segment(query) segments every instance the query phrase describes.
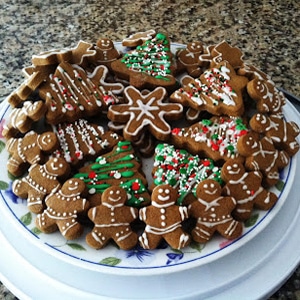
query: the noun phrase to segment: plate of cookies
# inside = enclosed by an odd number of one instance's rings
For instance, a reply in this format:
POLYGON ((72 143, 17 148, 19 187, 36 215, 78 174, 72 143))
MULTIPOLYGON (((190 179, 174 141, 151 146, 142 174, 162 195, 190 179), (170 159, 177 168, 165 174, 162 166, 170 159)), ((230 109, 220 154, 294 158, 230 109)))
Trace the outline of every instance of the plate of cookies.
POLYGON ((299 148, 299 117, 268 75, 245 61, 241 50, 223 41, 218 44, 206 46, 197 41, 184 45, 170 42, 167 34, 151 30, 131 35, 119 43, 103 37, 94 43, 81 41, 73 48, 56 49, 34 55, 30 66, 23 68, 25 80, 1 105, 1 119, 0 159, 8 171, 0 173, 1 197, 0 204, 2 221, 14 228, 14 243, 19 244, 23 238, 31 257, 36 255, 61 262, 67 271, 98 272, 111 276, 126 275, 133 276, 178 273, 213 263, 248 245, 271 224, 288 200, 297 170, 296 158, 299 148))

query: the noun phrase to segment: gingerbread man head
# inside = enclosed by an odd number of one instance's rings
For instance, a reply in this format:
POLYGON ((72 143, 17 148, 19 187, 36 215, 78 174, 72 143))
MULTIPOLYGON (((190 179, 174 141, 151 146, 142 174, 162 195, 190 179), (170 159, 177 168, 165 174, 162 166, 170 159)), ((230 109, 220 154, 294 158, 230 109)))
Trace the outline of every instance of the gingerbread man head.
POLYGON ((102 204, 104 205, 108 204, 108 205, 113 207, 115 206, 117 206, 115 207, 124 205, 127 199, 127 195, 126 190, 118 186, 113 186, 113 187, 106 189, 103 193, 101 197, 102 204))
POLYGON ((154 188, 151 198, 153 204, 160 207, 168 207, 175 204, 177 197, 177 191, 169 185, 167 184, 163 184, 154 188))

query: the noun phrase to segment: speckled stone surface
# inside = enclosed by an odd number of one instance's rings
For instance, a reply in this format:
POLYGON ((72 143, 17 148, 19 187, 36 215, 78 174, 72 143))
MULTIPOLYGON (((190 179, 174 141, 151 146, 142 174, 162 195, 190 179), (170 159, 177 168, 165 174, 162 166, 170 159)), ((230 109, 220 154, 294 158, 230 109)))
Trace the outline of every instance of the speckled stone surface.
MULTIPOLYGON (((244 59, 269 74, 277 85, 300 97, 300 1, 274 1, 254 0, 250 1, 228 0, 224 1, 210 0, 197 1, 171 0, 118 1, 114 0, 58 1, 38 1, 14 0, 8 1, 0 0, 0 99, 2 100, 20 84, 24 78, 21 72, 22 67, 30 65, 32 55, 50 49, 68 47, 74 47, 80 39, 95 43, 99 37, 108 37, 114 40, 119 41, 133 32, 153 29, 166 31, 173 42, 186 43, 192 41, 199 40, 207 45, 220 42, 224 39, 234 46, 238 46, 244 53, 244 59)), ((272 299, 300 299, 300 269, 297 269, 288 282, 275 293, 272 299)), ((0 299, 14 299, 13 295, 0 284, 0 299)))

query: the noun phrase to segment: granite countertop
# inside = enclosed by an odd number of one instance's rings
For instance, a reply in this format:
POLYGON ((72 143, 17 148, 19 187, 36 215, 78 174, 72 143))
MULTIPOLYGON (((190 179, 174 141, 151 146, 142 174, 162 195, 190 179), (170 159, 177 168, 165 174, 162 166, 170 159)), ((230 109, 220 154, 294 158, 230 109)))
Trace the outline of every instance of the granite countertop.
MULTIPOLYGON (((20 84, 24 78, 20 70, 25 66, 30 65, 32 55, 46 50, 67 47, 74 47, 79 40, 95 43, 101 37, 107 37, 117 41, 122 39, 135 32, 150 29, 162 30, 168 33, 173 42, 186 43, 192 41, 201 41, 206 45, 218 43, 224 39, 232 45, 240 48, 244 54, 244 59, 253 64, 271 76, 276 85, 300 97, 300 60, 299 56, 300 38, 300 1, 257 0, 253 1, 228 0, 224 1, 210 0, 197 1, 175 0, 164 0, 122 1, 108 0, 69 1, 55 0, 50 2, 46 1, 14 0, 6 2, 0 0, 0 7, 1 14, 0 23, 0 99, 2 100, 20 84)), ((271 299, 300 299, 300 267, 294 273, 290 279, 273 295, 271 299)), ((0 283, 0 299, 14 299, 14 296, 0 283)))

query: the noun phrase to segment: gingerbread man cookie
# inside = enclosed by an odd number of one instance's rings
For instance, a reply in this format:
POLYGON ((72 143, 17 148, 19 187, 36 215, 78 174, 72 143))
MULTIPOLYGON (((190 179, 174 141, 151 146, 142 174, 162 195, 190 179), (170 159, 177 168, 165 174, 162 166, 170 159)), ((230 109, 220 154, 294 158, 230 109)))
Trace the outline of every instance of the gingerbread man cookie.
POLYGON ((37 215, 36 222, 37 228, 46 233, 51 233, 59 230, 62 235, 68 240, 72 240, 78 238, 83 233, 83 226, 78 221, 78 214, 85 212, 89 207, 89 203, 84 197, 86 189, 84 182, 79 179, 71 178, 64 183, 60 190, 53 194, 51 194, 45 198, 46 209, 42 213, 37 215))
POLYGON ((296 139, 299 134, 300 130, 298 125, 294 121, 288 122, 286 121, 283 116, 277 114, 275 115, 267 115, 260 113, 256 113, 250 120, 250 125, 253 130, 257 132, 262 133, 271 139, 276 147, 280 149, 285 150, 288 155, 292 156, 298 152, 299 148, 299 144, 296 139))
POLYGON ((177 68, 182 72, 182 71, 186 71, 190 76, 194 77, 198 77, 202 74, 203 70, 202 69, 203 63, 199 60, 199 56, 203 53, 203 44, 200 42, 190 42, 192 43, 188 43, 186 48, 184 49, 179 50, 176 54, 178 60, 177 64, 177 68))
POLYGON ((121 249, 128 250, 132 248, 137 244, 138 238, 136 233, 132 231, 130 224, 138 218, 138 210, 135 208, 126 206, 127 196, 126 190, 117 186, 113 186, 106 189, 103 193, 101 199, 101 205, 91 208, 88 212, 88 216, 94 224, 93 230, 86 237, 86 242, 92 247, 96 249, 100 249, 106 246, 109 241, 113 240, 121 249))
POLYGON ((243 228, 242 224, 234 219, 231 214, 236 206, 236 201, 233 197, 223 196, 221 195, 222 191, 221 185, 217 182, 211 179, 207 179, 199 183, 196 191, 197 199, 198 200, 189 205, 189 212, 191 216, 197 219, 196 227, 192 231, 192 236, 194 241, 201 243, 206 243, 212 238, 215 232, 217 232, 227 239, 237 239, 242 233, 243 228))
POLYGON ((7 168, 10 173, 16 177, 21 175, 25 172, 27 167, 27 162, 31 165, 37 163, 42 163, 45 159, 45 155, 53 152, 58 146, 58 141, 56 135, 52 132, 43 132, 41 135, 33 131, 29 131, 24 137, 20 138, 11 138, 7 141, 6 146, 7 150, 11 155, 8 160, 7 164, 7 168))
POLYGON ((111 69, 111 63, 119 58, 120 58, 121 54, 115 47, 113 41, 107 38, 99 38, 96 44, 95 50, 96 49, 95 63, 100 65, 104 65, 110 69, 111 69))
POLYGON ((263 79, 255 78, 247 84, 247 91, 251 98, 256 101, 256 107, 259 112, 264 113, 281 113, 282 108, 286 101, 283 93, 276 88, 273 82, 263 79))
POLYGON ((139 240, 143 248, 148 249, 155 249, 163 239, 174 249, 180 249, 188 245, 191 240, 190 236, 182 229, 182 222, 188 218, 188 214, 187 207, 183 206, 178 206, 175 204, 177 199, 177 191, 171 186, 167 184, 164 184, 154 187, 151 198, 151 205, 140 209, 139 214, 139 218, 146 223, 145 230, 139 238, 139 240))
POLYGON ((46 196, 57 191, 61 187, 60 183, 58 179, 65 176, 69 173, 69 166, 67 162, 62 158, 50 158, 46 163, 42 165, 38 164, 34 164, 28 169, 29 174, 21 179, 14 180, 12 187, 14 194, 23 199, 27 199, 27 203, 28 209, 32 212, 37 213, 41 213, 44 208, 44 200, 46 196))
POLYGON ((221 177, 226 183, 222 190, 224 195, 233 197, 237 203, 236 207, 232 213, 234 218, 240 221, 244 221, 248 219, 251 215, 254 206, 262 210, 267 210, 271 208, 276 202, 278 198, 275 194, 263 188, 261 184, 262 182, 262 173, 259 171, 253 171, 247 172, 242 164, 237 162, 233 160, 229 160, 222 166, 221 177))
POLYGON ((278 182, 279 178, 279 171, 289 164, 289 158, 288 154, 284 150, 280 151, 275 148, 274 144, 270 138, 266 137, 260 138, 258 133, 252 131, 245 135, 239 138, 237 145, 237 149, 240 154, 245 157, 245 166, 247 170, 255 170, 260 171, 264 174, 263 185, 269 187, 274 185, 278 182))

